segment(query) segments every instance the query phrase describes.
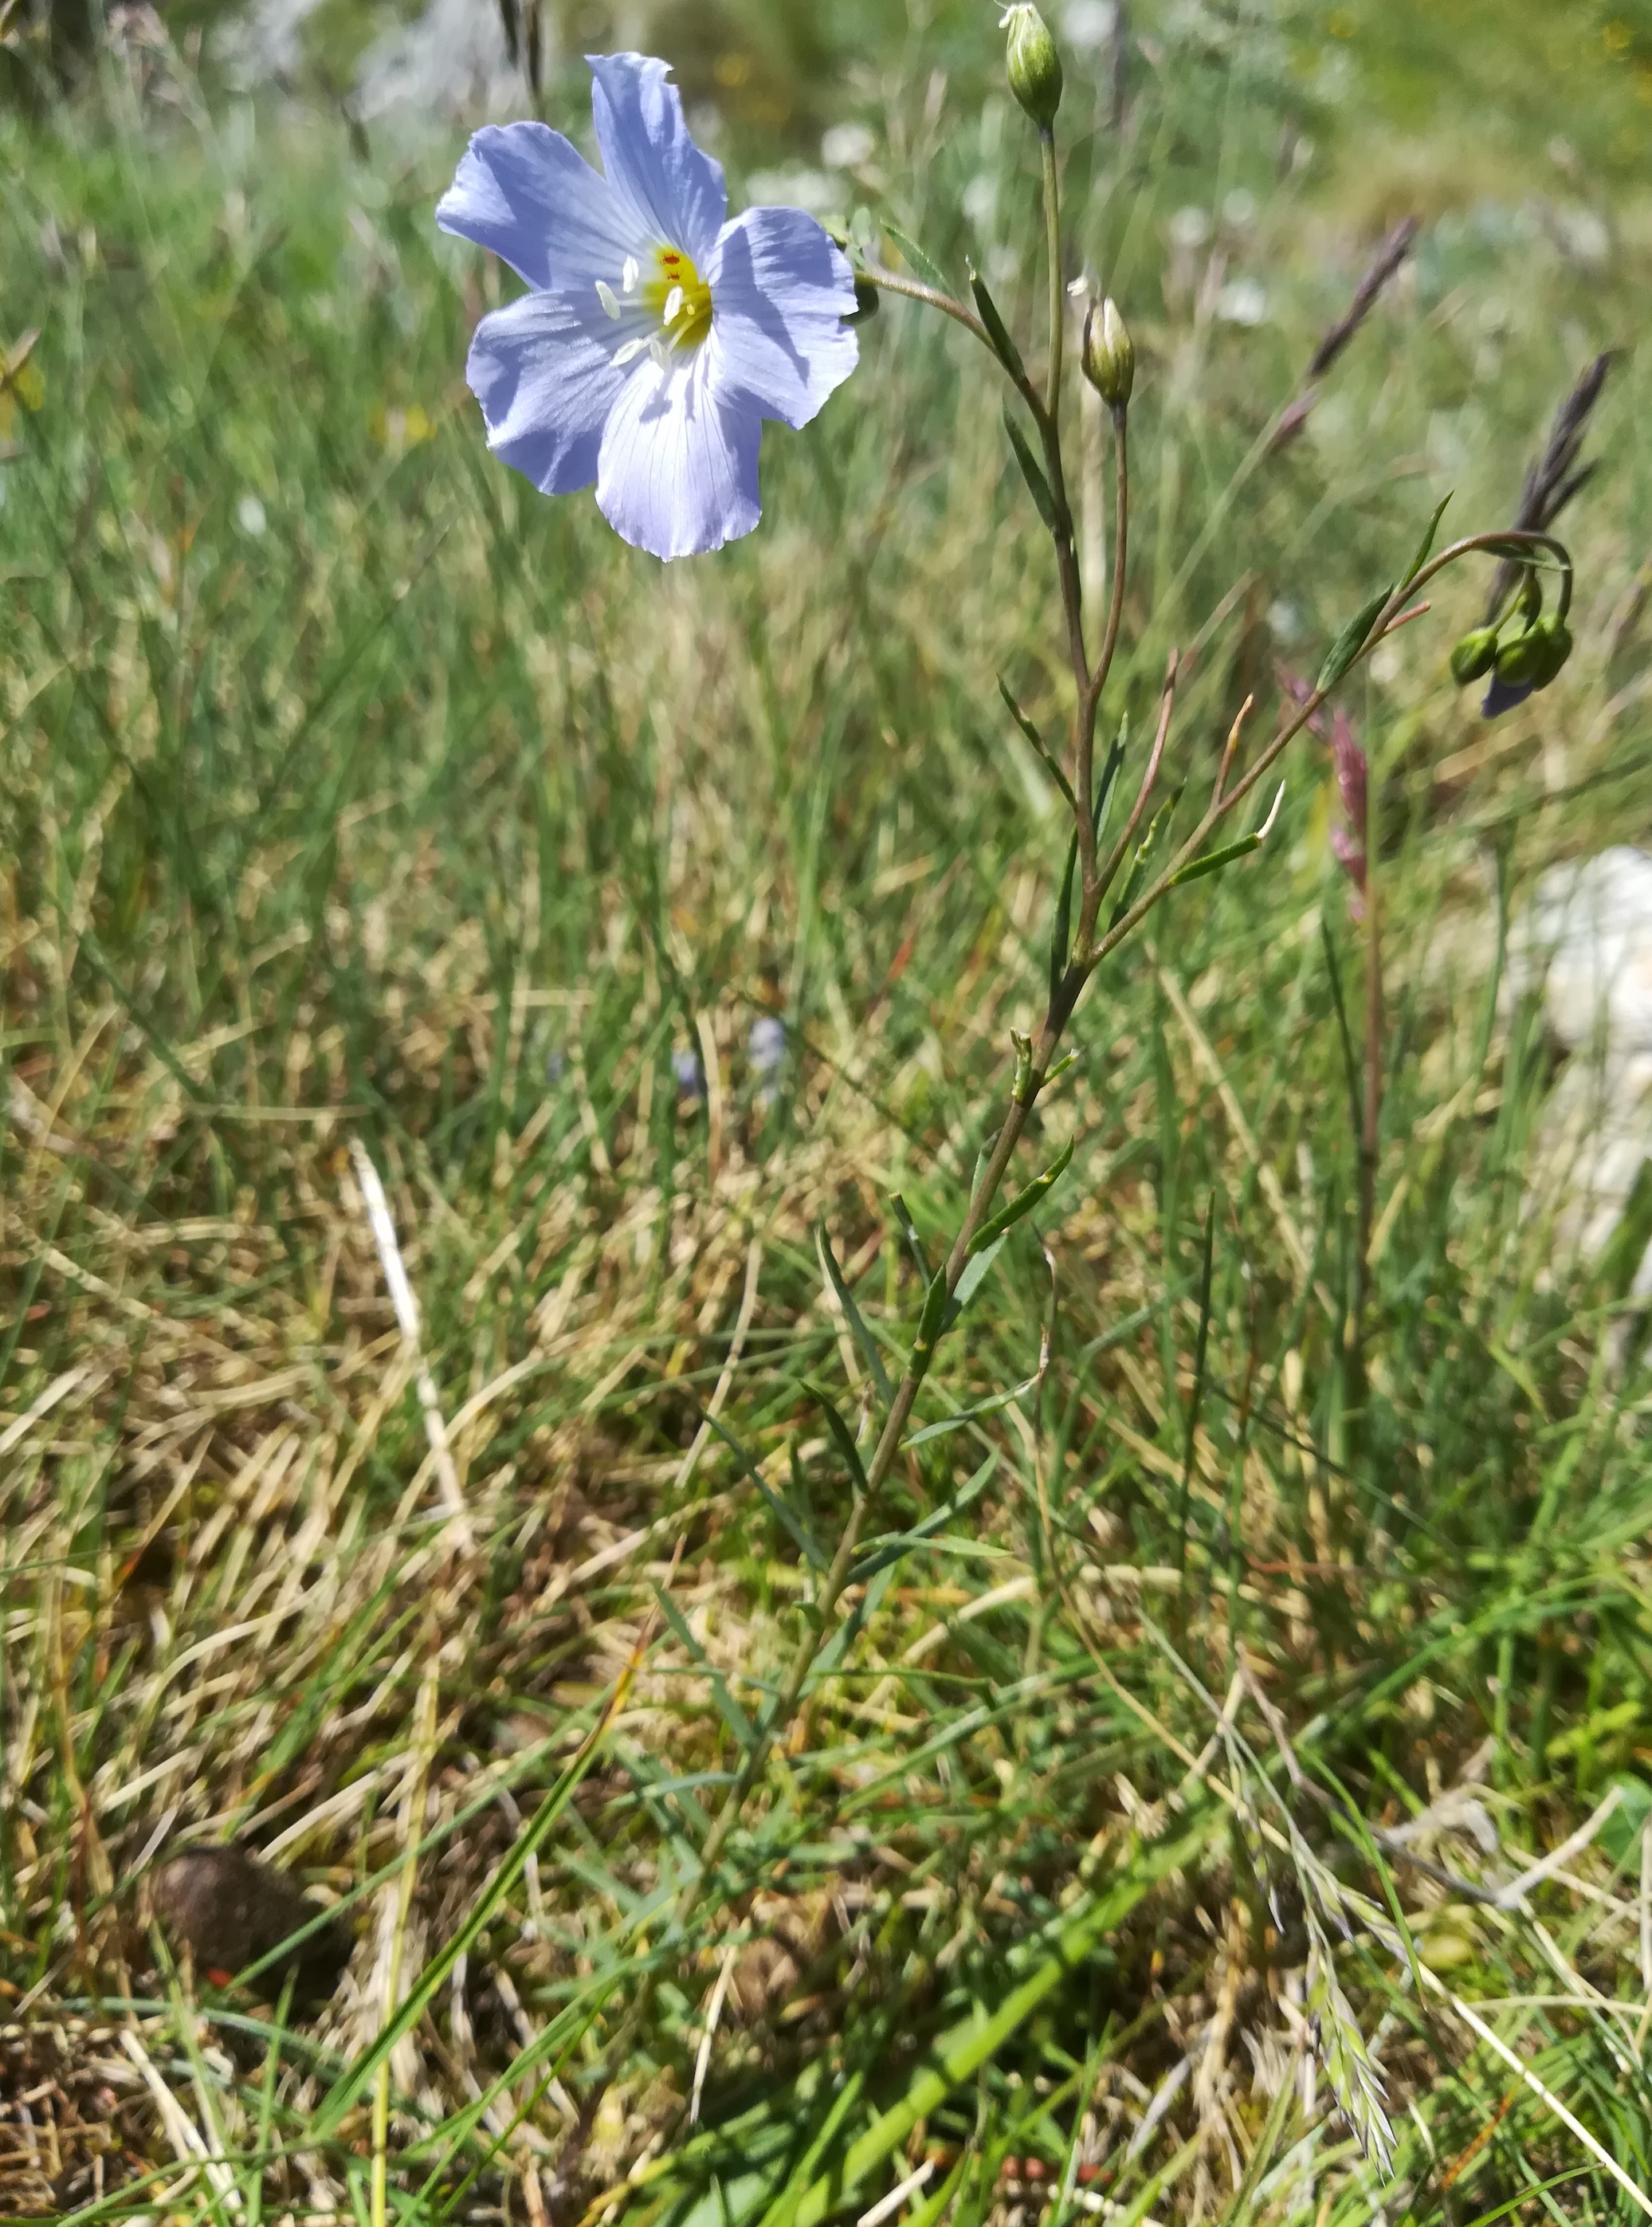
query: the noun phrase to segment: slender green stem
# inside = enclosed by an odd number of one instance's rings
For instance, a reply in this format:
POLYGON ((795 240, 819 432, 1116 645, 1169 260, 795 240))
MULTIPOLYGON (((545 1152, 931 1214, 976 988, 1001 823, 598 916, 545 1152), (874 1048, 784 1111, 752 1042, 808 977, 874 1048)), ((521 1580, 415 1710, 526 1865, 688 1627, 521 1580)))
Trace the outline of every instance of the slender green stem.
POLYGON ((967 305, 941 290, 890 271, 880 265, 863 262, 860 266, 863 274, 876 288, 916 300, 941 311, 967 329, 996 356, 985 329, 976 313, 967 305))
POLYGON ((1058 421, 1062 386, 1065 322, 1058 169, 1053 132, 1046 127, 1041 134, 1049 270, 1049 362, 1045 404, 1045 412, 1052 422, 1058 421))
MULTIPOLYGON (((1075 735, 1081 783, 1077 833, 1088 852, 1074 954, 1056 986, 1028 1062, 1018 1059, 1017 1086, 942 1271, 948 1299, 956 1291, 972 1240, 986 1219, 1051 1068, 1061 1039, 1090 975, 1164 897, 1179 870, 1196 857, 1220 821, 1234 810, 1321 708, 1330 692, 1317 687, 1228 794, 1216 793, 1197 826, 1151 886, 1096 940, 1100 904, 1146 807, 1173 714, 1177 659, 1170 655, 1153 750, 1129 822, 1103 870, 1096 869, 1091 819, 1091 756, 1100 691, 1116 646, 1121 616, 1128 488, 1124 414, 1116 415, 1118 509, 1113 606, 1096 676, 1090 675, 1084 649, 1077 569, 1055 413, 1028 387, 1023 392, 1040 426, 1057 508, 1053 537, 1079 694, 1075 735)), ((866 1471, 866 1489, 851 1512, 784 1679, 705 1837, 698 1873, 680 1891, 673 1911, 672 1931, 679 1937, 688 1927, 777 1739, 792 1721, 854 1567, 857 1547, 895 1463, 932 1355, 928 1350, 910 1355, 866 1471)), ((1477 536, 1453 546, 1391 595, 1361 648, 1362 656, 1377 643, 1419 589, 1452 560, 1506 536, 1477 536)), ((934 305, 987 339, 974 315, 936 290, 875 271, 874 282, 934 305)), ((1563 547, 1543 535, 1521 537, 1556 550, 1566 574, 1560 608, 1570 600, 1570 564, 1563 547)), ((1052 236, 1053 304, 1059 309, 1059 241, 1052 236)), ((633 2029, 652 1991, 646 1981, 626 2027, 633 2029)), ((1046 176, 1053 203, 1052 151, 1046 146, 1046 176)))
MULTIPOLYGON (((1129 503, 1127 412, 1120 407, 1113 411, 1115 479, 1114 545, 1110 605, 1105 632, 1096 665, 1081 703, 1078 728, 1077 789, 1085 826, 1094 826, 1094 742, 1101 696, 1114 657, 1122 620, 1128 542, 1128 507, 1129 503)), ((1084 858, 1088 879, 1095 877, 1095 855, 1093 838, 1084 858)))

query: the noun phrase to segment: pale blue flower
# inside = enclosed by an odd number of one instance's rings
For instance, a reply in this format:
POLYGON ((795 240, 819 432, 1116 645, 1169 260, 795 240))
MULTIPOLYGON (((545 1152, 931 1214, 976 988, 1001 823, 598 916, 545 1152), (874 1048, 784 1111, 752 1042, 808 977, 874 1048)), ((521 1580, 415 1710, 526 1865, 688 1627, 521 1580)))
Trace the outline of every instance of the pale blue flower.
POLYGON ((590 169, 566 138, 539 122, 486 128, 475 135, 437 211, 437 224, 501 255, 533 290, 480 322, 466 367, 494 450, 549 495, 595 486, 598 507, 623 539, 663 558, 707 552, 752 530, 760 517, 757 466, 762 421, 774 418, 798 429, 813 419, 858 361, 851 265, 813 218, 794 208, 757 207, 730 222, 721 166, 693 144, 664 61, 628 53, 592 58, 594 127, 604 170, 590 169))

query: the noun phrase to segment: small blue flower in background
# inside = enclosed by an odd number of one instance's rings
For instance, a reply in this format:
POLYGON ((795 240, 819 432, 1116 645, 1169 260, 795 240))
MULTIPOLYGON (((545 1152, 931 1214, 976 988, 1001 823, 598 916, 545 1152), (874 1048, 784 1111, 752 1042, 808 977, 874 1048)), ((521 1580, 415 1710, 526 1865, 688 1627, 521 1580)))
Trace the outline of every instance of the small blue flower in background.
POLYGON ((679 1101, 687 1104, 697 1103, 705 1097, 705 1075, 700 1059, 695 1050, 686 1048, 673 1051, 672 1067, 679 1101))
POLYGON ((436 214, 438 225, 501 256, 533 290, 481 320, 469 352, 466 376, 482 408, 490 447, 546 494, 571 493, 593 484, 602 514, 626 540, 662 558, 707 552, 752 530, 760 517, 757 464, 762 420, 806 425, 855 367, 858 345, 842 321, 856 309, 852 268, 817 222, 798 208, 756 207, 730 222, 722 168, 693 144, 664 61, 628 53, 592 58, 594 124, 604 171, 593 170, 563 135, 528 121, 476 132, 436 214))
POLYGON ((787 1033, 784 1021, 777 1016, 764 1013, 754 1019, 749 1033, 748 1056, 759 1084, 757 1101, 764 1107, 771 1106, 779 1099, 779 1072, 784 1067, 787 1053, 787 1033))

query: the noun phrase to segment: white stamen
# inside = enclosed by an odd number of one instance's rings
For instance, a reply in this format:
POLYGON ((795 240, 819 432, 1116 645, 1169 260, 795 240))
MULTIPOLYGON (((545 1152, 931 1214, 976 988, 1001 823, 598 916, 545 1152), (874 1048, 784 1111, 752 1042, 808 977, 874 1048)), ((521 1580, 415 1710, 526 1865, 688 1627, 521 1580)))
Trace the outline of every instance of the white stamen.
POLYGON ((657 367, 663 371, 668 367, 670 351, 670 344, 663 333, 656 333, 647 343, 650 354, 657 367))
POLYGON ((669 328, 681 310, 684 303, 684 294, 680 285, 674 285, 667 296, 663 312, 663 323, 669 328))
POLYGON ((628 256, 622 267, 622 289, 628 296, 636 292, 640 279, 640 266, 635 258, 628 256))
POLYGON ((624 343, 617 351, 613 360, 616 367, 622 367, 631 362, 646 349, 652 349, 656 341, 647 336, 639 335, 624 343))
POLYGON ((610 320, 618 321, 622 314, 620 303, 612 288, 604 280, 599 279, 596 283, 596 287, 602 306, 610 320))

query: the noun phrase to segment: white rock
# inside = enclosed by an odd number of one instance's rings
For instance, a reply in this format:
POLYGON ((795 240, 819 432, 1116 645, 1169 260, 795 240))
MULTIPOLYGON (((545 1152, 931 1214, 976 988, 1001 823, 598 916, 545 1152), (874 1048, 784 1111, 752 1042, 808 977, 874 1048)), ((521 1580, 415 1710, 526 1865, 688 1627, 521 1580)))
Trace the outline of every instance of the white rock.
POLYGON ((1541 875, 1529 904, 1510 930, 1505 988, 1510 1000, 1542 988, 1546 1021, 1560 1042, 1574 1051, 1600 1035, 1612 1054, 1652 1050, 1652 854, 1623 845, 1582 861, 1558 865, 1541 875))
MULTIPOLYGON (((1547 871, 1510 931, 1503 988, 1505 1003, 1540 992, 1547 1027, 1572 1055, 1542 1112, 1528 1171, 1526 1214, 1544 1228, 1547 1256, 1561 1267, 1598 1260, 1617 1229, 1652 1147, 1652 855, 1623 845, 1547 871)), ((1647 1247, 1630 1288, 1637 1299, 1652 1296, 1652 1249, 1647 1247)), ((1629 1361, 1635 1334, 1626 1320, 1613 1331, 1614 1356, 1619 1369, 1629 1361)))

